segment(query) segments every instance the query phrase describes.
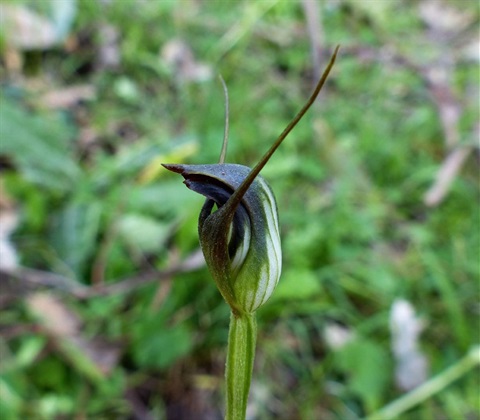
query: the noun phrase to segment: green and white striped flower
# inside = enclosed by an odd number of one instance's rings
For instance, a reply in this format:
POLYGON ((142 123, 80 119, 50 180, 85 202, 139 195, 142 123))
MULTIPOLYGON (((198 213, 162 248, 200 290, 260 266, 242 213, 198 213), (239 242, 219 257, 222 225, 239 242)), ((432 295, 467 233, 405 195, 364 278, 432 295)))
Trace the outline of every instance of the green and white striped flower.
POLYGON ((225 420, 245 420, 255 352, 257 326, 255 311, 269 299, 279 281, 282 261, 277 208, 272 190, 259 174, 276 150, 314 102, 323 86, 334 63, 338 50, 337 46, 327 67, 307 102, 286 127, 253 169, 238 164, 225 164, 228 135, 228 97, 225 85, 226 107, 226 120, 224 141, 218 164, 198 165, 164 164, 165 169, 181 174, 187 187, 205 196, 206 200, 199 215, 199 238, 206 262, 219 290, 231 309, 226 368, 226 399, 225 420))
POLYGON ((189 165, 170 164, 164 167, 182 175, 188 188, 203 195, 207 198, 199 217, 199 235, 202 248, 207 264, 220 291, 234 313, 252 313, 267 301, 278 283, 281 271, 282 260, 277 207, 274 195, 268 183, 258 174, 238 202, 229 199, 241 185, 252 169, 242 165, 232 164, 189 165))

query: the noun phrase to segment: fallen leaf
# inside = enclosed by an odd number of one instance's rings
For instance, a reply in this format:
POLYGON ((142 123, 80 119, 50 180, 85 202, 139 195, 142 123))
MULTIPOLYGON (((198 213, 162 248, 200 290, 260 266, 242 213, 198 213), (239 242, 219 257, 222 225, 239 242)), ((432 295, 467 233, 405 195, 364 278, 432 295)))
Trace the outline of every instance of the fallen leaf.
POLYGON ((61 353, 73 366, 94 381, 99 381, 117 365, 122 349, 118 343, 109 342, 102 338, 86 338, 82 331, 82 323, 79 317, 55 296, 44 292, 38 292, 27 298, 27 304, 29 309, 38 320, 61 353))
POLYGON ((71 86, 66 88, 53 90, 43 95, 40 100, 45 107, 52 109, 64 109, 69 108, 82 101, 93 100, 96 95, 96 91, 93 85, 78 85, 76 86, 71 86))
POLYGON ((64 305, 61 301, 50 294, 40 292, 32 295, 27 299, 28 305, 30 309, 40 321, 45 329, 54 336, 62 338, 69 337, 73 337, 79 332, 80 326, 80 321, 77 316, 64 305))
POLYGON ((466 11, 452 6, 443 1, 437 0, 419 1, 419 13, 424 22, 434 30, 452 32, 459 32, 468 27, 474 18, 474 16, 466 11))
POLYGON ((411 303, 405 300, 399 299, 393 303, 390 314, 390 323, 392 350, 396 362, 395 371, 395 378, 397 386, 403 390, 411 390, 424 382, 427 378, 428 363, 426 358, 420 350, 418 340, 420 334, 424 328, 424 322, 416 316, 414 308, 411 303))
POLYGON ((7 42, 20 49, 32 50, 37 49, 46 49, 56 44, 58 40, 55 28, 52 22, 24 6, 13 4, 0 4, 0 24, 3 28, 4 35, 6 38, 7 42))
POLYGON ((204 63, 197 61, 194 57, 193 53, 188 45, 184 41, 177 39, 172 39, 164 45, 161 51, 161 57, 167 65, 176 76, 179 82, 187 82, 194 81, 199 82, 211 79, 212 75, 212 71, 211 67, 204 63))
POLYGON ((10 240, 10 236, 17 226, 18 222, 18 214, 12 199, 8 196, 0 179, 0 269, 7 270, 12 270, 18 267, 18 257, 14 246, 10 240))

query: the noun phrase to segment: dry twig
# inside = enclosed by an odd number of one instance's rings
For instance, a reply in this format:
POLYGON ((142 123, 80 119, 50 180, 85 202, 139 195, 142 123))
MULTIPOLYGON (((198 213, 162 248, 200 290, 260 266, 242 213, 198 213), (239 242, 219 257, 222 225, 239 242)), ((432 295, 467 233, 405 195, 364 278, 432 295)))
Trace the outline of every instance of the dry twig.
POLYGON ((87 299, 93 297, 125 293, 131 292, 145 285, 168 278, 176 274, 193 271, 203 266, 204 262, 203 256, 200 250, 196 250, 181 262, 163 270, 150 269, 131 277, 116 281, 113 281, 97 287, 83 285, 72 279, 53 273, 27 268, 20 268, 13 270, 0 270, 0 282, 2 286, 2 301, 7 300, 8 297, 22 297, 31 292, 43 287, 50 288, 65 293, 69 294, 80 299, 87 299))

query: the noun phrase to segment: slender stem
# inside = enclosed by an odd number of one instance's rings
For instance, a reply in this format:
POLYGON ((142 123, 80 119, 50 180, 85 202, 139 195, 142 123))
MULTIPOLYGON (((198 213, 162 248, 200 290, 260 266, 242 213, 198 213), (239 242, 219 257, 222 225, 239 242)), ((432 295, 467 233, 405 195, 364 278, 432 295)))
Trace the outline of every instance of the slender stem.
MULTIPOLYGON (((310 97, 302 108, 290 122, 273 144, 260 160, 248 174, 239 187, 233 193, 225 204, 217 211, 222 213, 221 220, 222 228, 227 229, 231 224, 237 208, 246 192, 257 176, 283 141, 298 123, 312 105, 323 87, 334 64, 339 50, 339 46, 337 46, 323 74, 310 97)), ((219 162, 223 162, 226 152, 226 139, 225 137, 219 162)), ((166 168, 171 170, 172 166, 166 168)))
POLYGON ((225 161, 227 150, 229 130, 229 104, 228 89, 224 80, 220 74, 219 78, 222 84, 224 92, 225 102, 225 116, 224 135, 221 152, 219 159, 219 163, 224 163, 225 161))
POLYGON ((406 394, 369 416, 367 420, 385 420, 397 418, 403 413, 417 405, 445 388, 465 374, 472 371, 475 366, 480 365, 480 346, 476 345, 464 357, 438 375, 406 394))
POLYGON ((227 388, 226 396, 227 402, 225 420, 244 420, 246 415, 246 411, 254 361, 257 330, 256 319, 255 314, 248 314, 244 313, 237 316, 232 313, 231 316, 228 343, 228 349, 226 367, 226 384, 227 388))
MULTIPOLYGON (((227 202, 224 207, 230 207, 235 210, 242 198, 261 170, 265 165, 283 141, 302 118, 314 102, 326 81, 331 70, 335 62, 339 48, 337 45, 329 63, 326 68, 309 99, 303 107, 291 121, 279 136, 270 148, 261 159, 249 173, 240 186, 236 189, 227 202)), ((232 210, 232 218, 234 212, 232 210)))

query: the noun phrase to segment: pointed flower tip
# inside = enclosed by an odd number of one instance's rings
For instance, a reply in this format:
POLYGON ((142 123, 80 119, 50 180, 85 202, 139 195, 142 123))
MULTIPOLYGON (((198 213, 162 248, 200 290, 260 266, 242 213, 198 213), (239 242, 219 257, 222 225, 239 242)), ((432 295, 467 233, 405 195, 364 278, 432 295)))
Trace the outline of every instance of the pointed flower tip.
POLYGON ((161 165, 166 168, 166 169, 176 173, 180 173, 181 174, 184 170, 184 165, 178 164, 164 164, 162 163, 161 165))

